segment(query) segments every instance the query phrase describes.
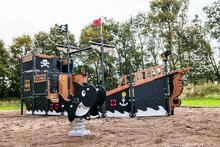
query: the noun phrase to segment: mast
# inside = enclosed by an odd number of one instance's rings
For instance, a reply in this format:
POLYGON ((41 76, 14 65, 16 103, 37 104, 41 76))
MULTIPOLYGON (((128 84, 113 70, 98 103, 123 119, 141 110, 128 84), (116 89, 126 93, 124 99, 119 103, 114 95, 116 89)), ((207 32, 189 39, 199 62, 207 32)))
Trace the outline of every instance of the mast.
POLYGON ((67 53, 68 67, 68 98, 70 94, 70 53, 69 55, 70 50, 70 46, 69 37, 68 24, 67 25, 67 29, 66 27, 67 31, 66 35, 67 41, 67 53))
MULTIPOLYGON (((102 78, 102 85, 105 89, 104 73, 104 41, 102 27, 102 20, 101 22, 101 32, 100 30, 101 34, 101 64, 102 78)), ((102 106, 102 116, 105 117, 106 115, 106 102, 104 102, 102 106)))

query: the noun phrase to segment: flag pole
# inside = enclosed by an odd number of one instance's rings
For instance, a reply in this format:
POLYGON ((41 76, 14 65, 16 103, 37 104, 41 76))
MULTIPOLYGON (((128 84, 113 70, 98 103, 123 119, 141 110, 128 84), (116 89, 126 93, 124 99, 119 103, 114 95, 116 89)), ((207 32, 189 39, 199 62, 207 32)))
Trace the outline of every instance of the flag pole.
POLYGON ((70 95, 70 53, 69 55, 70 49, 69 36, 68 25, 67 23, 67 32, 66 36, 67 40, 67 48, 68 58, 67 56, 68 60, 67 58, 68 62, 68 99, 70 95))
MULTIPOLYGON (((101 58, 101 64, 102 78, 102 85, 105 89, 104 73, 104 41, 102 27, 102 19, 101 22, 101 32, 100 30, 101 34, 101 56, 102 60, 101 58)), ((104 102, 102 106, 102 116, 105 117, 106 115, 106 102, 104 102)))
POLYGON ((101 63, 102 77, 102 86, 105 87, 104 76, 104 42, 102 28, 102 20, 101 23, 101 47, 102 59, 101 63))

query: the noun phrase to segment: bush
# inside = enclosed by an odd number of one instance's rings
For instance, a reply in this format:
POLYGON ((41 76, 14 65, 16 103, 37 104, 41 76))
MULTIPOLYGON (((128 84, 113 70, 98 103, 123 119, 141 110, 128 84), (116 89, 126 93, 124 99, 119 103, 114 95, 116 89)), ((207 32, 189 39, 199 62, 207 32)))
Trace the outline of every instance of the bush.
POLYGON ((194 97, 201 98, 220 98, 220 84, 204 83, 206 84, 196 85, 192 85, 190 84, 186 86, 183 89, 183 93, 179 96, 182 98, 196 98, 194 97))
POLYGON ((9 107, 20 106, 20 99, 16 97, 8 97, 10 98, 6 98, 0 99, 0 110, 4 110, 3 107, 9 107))

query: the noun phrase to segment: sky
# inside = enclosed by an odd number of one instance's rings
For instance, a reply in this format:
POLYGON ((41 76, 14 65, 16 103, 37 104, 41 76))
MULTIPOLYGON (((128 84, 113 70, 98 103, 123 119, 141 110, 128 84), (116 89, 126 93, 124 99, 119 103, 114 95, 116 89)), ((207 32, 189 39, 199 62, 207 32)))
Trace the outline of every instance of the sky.
MULTIPOLYGON (((0 39, 4 41, 6 45, 10 45, 12 41, 13 37, 21 36, 23 34, 31 35, 32 36, 40 31, 48 32, 50 27, 54 26, 56 24, 69 24, 69 31, 75 35, 77 42, 82 28, 90 23, 94 20, 104 16, 108 18, 113 18, 117 21, 122 22, 126 20, 131 16, 138 14, 138 12, 148 12, 150 7, 149 2, 151 0, 61 0, 5 0, 1 1, 0 16, 0 39)), ((197 13, 201 18, 205 19, 205 15, 202 11, 202 8, 207 5, 211 5, 215 0, 190 0, 189 10, 188 14, 189 14, 191 18, 197 13)))

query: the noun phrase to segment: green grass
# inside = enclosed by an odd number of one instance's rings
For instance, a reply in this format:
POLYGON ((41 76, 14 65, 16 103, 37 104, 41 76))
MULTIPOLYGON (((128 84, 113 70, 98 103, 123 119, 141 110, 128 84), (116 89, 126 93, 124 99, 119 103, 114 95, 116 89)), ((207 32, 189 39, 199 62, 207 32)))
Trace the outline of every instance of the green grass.
POLYGON ((0 110, 20 110, 20 106, 0 106, 0 110))
POLYGON ((190 84, 186 86, 184 86, 183 91, 183 92, 180 96, 182 102, 181 106, 194 106, 198 107, 202 106, 209 107, 220 107, 220 84, 204 83, 199 84, 201 85, 194 85, 190 84))
MULTIPOLYGON (((181 106, 194 107, 192 106, 201 107, 220 107, 220 95, 212 95, 214 96, 202 97, 204 98, 198 97, 185 98, 181 100, 181 106)), ((5 99, 1 99, 0 102, 0 110, 19 110, 20 108, 20 99, 18 98, 9 98, 5 99)))
POLYGON ((19 110, 20 108, 20 99, 16 98, 4 98, 6 99, 1 99, 0 102, 0 110, 19 110))
POLYGON ((215 99, 205 98, 201 99, 203 98, 194 98, 190 99, 182 99, 181 102, 181 106, 187 106, 191 107, 189 106, 204 107, 220 107, 220 99, 215 99))

